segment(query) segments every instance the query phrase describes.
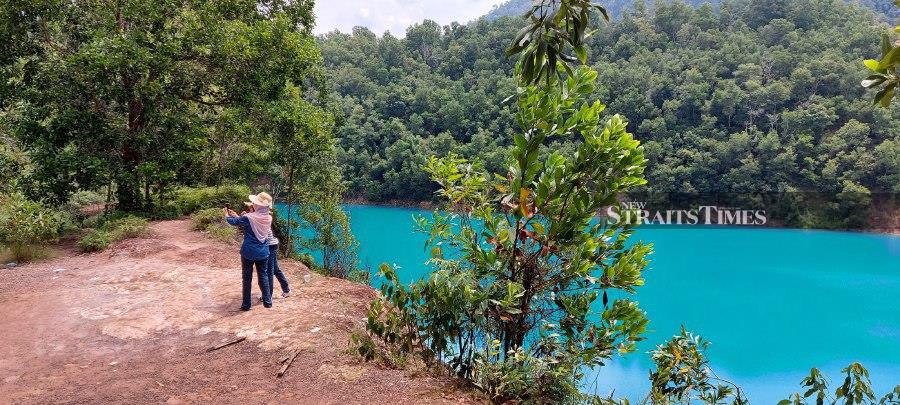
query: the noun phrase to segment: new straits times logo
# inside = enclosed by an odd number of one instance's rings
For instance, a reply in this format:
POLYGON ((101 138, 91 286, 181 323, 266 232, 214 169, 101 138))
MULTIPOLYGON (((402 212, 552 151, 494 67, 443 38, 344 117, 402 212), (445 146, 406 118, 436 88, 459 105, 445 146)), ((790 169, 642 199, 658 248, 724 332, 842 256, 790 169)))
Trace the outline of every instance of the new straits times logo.
POLYGON ((605 213, 608 220, 614 224, 621 222, 628 224, 648 225, 722 225, 745 226, 761 226, 767 224, 766 210, 753 210, 729 207, 722 207, 714 205, 699 205, 695 208, 689 209, 677 209, 655 210, 649 209, 647 202, 630 201, 621 203, 620 206, 609 206, 605 213))

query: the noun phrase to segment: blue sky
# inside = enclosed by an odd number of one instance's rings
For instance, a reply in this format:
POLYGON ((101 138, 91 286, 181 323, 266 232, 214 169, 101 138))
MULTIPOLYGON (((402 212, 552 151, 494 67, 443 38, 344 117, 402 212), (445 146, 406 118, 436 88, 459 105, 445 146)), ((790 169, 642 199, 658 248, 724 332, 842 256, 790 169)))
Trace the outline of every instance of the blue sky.
POLYGON ((354 26, 365 26, 379 35, 389 30, 394 36, 401 37, 405 35, 406 27, 426 19, 431 19, 442 25, 455 21, 463 23, 474 19, 490 11, 494 5, 500 4, 503 0, 317 0, 315 6, 316 22, 315 33, 319 34, 337 30, 349 33, 354 26))

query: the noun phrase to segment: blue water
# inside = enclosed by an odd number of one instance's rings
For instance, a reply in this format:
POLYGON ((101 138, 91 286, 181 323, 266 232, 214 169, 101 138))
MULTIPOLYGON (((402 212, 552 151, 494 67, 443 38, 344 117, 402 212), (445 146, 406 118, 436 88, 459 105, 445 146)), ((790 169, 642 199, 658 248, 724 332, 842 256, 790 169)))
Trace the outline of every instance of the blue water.
MULTIPOLYGON (((646 285, 634 296, 651 320, 648 335, 640 350, 591 374, 587 380, 590 390, 604 395, 615 389, 616 396, 640 400, 646 394, 650 361, 646 352, 678 332, 682 324, 712 342, 708 355, 717 374, 738 383, 755 403, 771 404, 800 389, 799 383, 812 367, 818 367, 830 377, 835 388, 843 380, 838 371, 854 360, 868 367, 878 396, 900 383, 900 237, 859 233, 751 228, 640 228, 634 237, 655 244, 649 268, 645 273, 646 285)), ((424 235, 413 232, 412 214, 429 214, 416 209, 347 205, 353 232, 360 243, 359 258, 374 269, 382 262, 398 264, 402 281, 413 282, 427 273, 424 235)))

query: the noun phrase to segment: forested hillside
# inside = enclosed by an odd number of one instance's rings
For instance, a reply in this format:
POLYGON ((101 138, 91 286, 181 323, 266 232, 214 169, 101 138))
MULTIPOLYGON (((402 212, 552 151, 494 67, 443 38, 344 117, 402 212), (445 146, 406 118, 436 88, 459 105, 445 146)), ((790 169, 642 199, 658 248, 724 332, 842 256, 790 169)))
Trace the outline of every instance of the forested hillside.
MULTIPOLYGON (((609 0, 601 3, 614 19, 636 10, 643 10, 657 2, 652 0, 609 0)), ((507 0, 494 8, 485 17, 490 20, 508 16, 521 16, 532 7, 533 0, 507 0)), ((892 0, 848 0, 852 2, 856 2, 873 10, 888 20, 893 20, 900 17, 900 10, 894 4, 892 0)), ((695 6, 699 6, 705 3, 713 5, 723 4, 727 7, 733 7, 736 3, 729 0, 724 1, 718 0, 687 0, 686 3, 695 6)), ((786 2, 779 0, 765 2, 771 7, 783 7, 786 2)))
MULTIPOLYGON (((662 4, 622 16, 590 38, 590 61, 600 74, 596 96, 607 105, 606 114, 622 113, 630 119, 629 127, 644 144, 647 152, 649 188, 655 191, 688 192, 763 192, 808 191, 832 193, 900 192, 900 108, 876 108, 859 83, 866 75, 861 59, 878 55, 879 34, 888 29, 870 9, 838 0, 741 0, 721 4, 718 11, 708 4, 695 8, 681 2, 662 4)), ((430 200, 434 186, 419 168, 429 155, 453 152, 479 159, 494 170, 505 165, 501 151, 509 141, 513 117, 503 100, 515 92, 510 75, 515 61, 502 56, 518 25, 519 18, 506 17, 441 27, 429 20, 410 27, 404 40, 388 35, 380 37, 361 27, 350 34, 331 33, 319 39, 346 119, 340 129, 341 159, 352 196, 373 200, 430 200)))

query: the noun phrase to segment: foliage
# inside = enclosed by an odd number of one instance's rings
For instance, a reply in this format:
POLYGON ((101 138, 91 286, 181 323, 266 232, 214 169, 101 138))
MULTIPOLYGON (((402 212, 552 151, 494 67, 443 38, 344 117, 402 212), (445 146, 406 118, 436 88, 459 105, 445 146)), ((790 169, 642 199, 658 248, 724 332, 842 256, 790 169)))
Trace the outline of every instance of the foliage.
MULTIPOLYGON (((874 102, 884 107, 889 107, 894 96, 896 88, 900 85, 900 74, 898 74, 898 67, 900 67, 900 40, 892 42, 891 36, 883 32, 881 40, 881 57, 879 60, 869 59, 864 61, 864 65, 873 72, 866 79, 861 82, 862 86, 869 89, 876 88, 880 88, 874 98, 874 102)), ((893 29, 894 33, 900 33, 900 24, 893 29)), ((896 6, 900 8, 900 0, 894 0, 896 6)))
POLYGON ((115 241, 131 238, 135 238, 147 235, 150 231, 147 219, 140 217, 129 215, 109 221, 104 224, 104 229, 108 231, 112 239, 115 241))
POLYGON ((56 239, 66 230, 68 221, 66 215, 47 207, 42 203, 30 200, 18 193, 8 195, 0 195, 0 243, 8 247, 15 260, 24 262, 41 256, 40 246, 56 239))
MULTIPOLYGON (((600 73, 592 97, 604 100, 606 117, 619 113, 629 116, 628 129, 646 147, 648 185, 640 190, 657 193, 731 194, 762 193, 802 199, 798 215, 771 217, 788 226, 804 226, 800 218, 834 218, 832 206, 848 180, 869 190, 873 205, 899 190, 900 164, 894 152, 900 140, 900 109, 871 106, 857 80, 865 75, 858 56, 877 53, 877 38, 886 27, 867 8, 843 1, 785 0, 770 8, 764 0, 735 0, 714 7, 694 2, 695 8, 680 2, 653 2, 617 16, 584 41, 593 51, 587 61, 600 73)), ((376 201, 431 201, 437 188, 419 168, 431 156, 452 153, 483 164, 488 172, 502 172, 516 127, 514 103, 502 102, 515 92, 514 59, 504 58, 504 52, 523 23, 521 19, 500 18, 446 26, 434 35, 418 35, 412 42, 409 33, 427 29, 424 23, 410 27, 406 38, 379 36, 361 27, 348 34, 330 33, 321 38, 321 46, 345 120, 337 130, 340 142, 338 156, 350 195, 376 201), (421 48, 429 48, 429 58, 424 58, 421 48)), ((547 151, 573 147, 578 139, 561 137, 548 141, 547 151)), ((839 217, 837 221, 811 221, 842 229, 849 225, 839 217)), ((613 2, 601 2, 614 11, 613 2)))
MULTIPOLYGON (((843 369, 845 377, 841 385, 835 389, 833 396, 829 395, 828 379, 816 368, 812 368, 809 375, 802 380, 801 384, 806 390, 803 394, 797 393, 792 394, 786 399, 780 401, 777 405, 803 405, 811 403, 807 400, 814 398, 815 404, 820 405, 825 403, 850 405, 859 404, 876 404, 875 394, 872 389, 868 370, 859 363, 854 362, 843 369)), ((896 385, 892 391, 884 395, 877 403, 884 405, 900 403, 900 385, 896 385)))
POLYGON ((311 251, 320 251, 322 255, 322 266, 328 276, 347 278, 358 269, 359 264, 355 254, 358 244, 352 234, 347 215, 337 200, 325 201, 320 204, 300 206, 298 212, 301 219, 301 226, 312 231, 310 237, 300 237, 298 243, 301 248, 311 251))
POLYGON ((135 238, 144 236, 150 233, 150 229, 147 219, 119 212, 115 212, 106 217, 100 219, 101 226, 97 229, 89 228, 78 241, 78 248, 83 252, 93 252, 105 250, 110 245, 114 242, 130 238, 135 238))
POLYGON ((87 190, 83 190, 72 194, 67 202, 62 208, 71 216, 83 224, 88 217, 95 216, 99 216, 102 212, 101 208, 104 208, 103 204, 106 202, 106 198, 98 192, 87 190))
POLYGON ((297 260, 305 265, 310 269, 315 271, 318 266, 315 261, 315 260, 311 255, 307 253, 302 253, 304 254, 298 254, 297 256, 297 260))
POLYGON ((208 235, 217 240, 225 242, 234 242, 237 234, 236 227, 230 226, 215 222, 207 224, 203 229, 208 235))
POLYGON ((80 238, 77 244, 80 251, 87 253, 88 252, 93 252, 105 250, 113 241, 113 236, 107 231, 99 229, 88 229, 86 233, 80 238))
POLYGON ((651 247, 641 243, 627 244, 632 228, 593 218, 602 207, 617 205, 616 195, 645 183, 642 177, 645 161, 641 147, 626 130, 626 121, 617 115, 602 121, 603 104, 589 99, 598 73, 583 66, 564 80, 551 79, 549 86, 527 86, 518 90, 516 119, 522 131, 515 135, 507 173, 491 176, 479 166, 453 154, 429 160, 425 168, 440 187, 439 194, 449 202, 443 211, 436 211, 433 220, 417 219, 418 228, 428 233, 435 272, 406 289, 386 265, 380 270, 388 279, 382 288, 383 300, 372 303, 367 328, 370 340, 357 339, 359 350, 368 358, 376 357, 367 350, 387 345, 391 358, 418 352, 426 362, 441 361, 463 379, 468 379, 491 395, 493 400, 572 401, 584 399, 577 386, 584 370, 599 366, 618 353, 633 351, 648 323, 642 311, 628 298, 609 299, 609 292, 633 293, 643 282, 641 274, 651 247), (574 151, 552 153, 544 160, 539 159, 541 148, 549 138, 581 138, 574 151))
POLYGON ((200 210, 191 215, 192 225, 193 229, 198 230, 206 229, 211 224, 220 224, 224 222, 224 216, 222 208, 210 208, 206 209, 200 210))
MULTIPOLYGON (((26 155, 21 151, 14 147, 13 141, 5 139, 0 136, 0 194, 9 194, 17 190, 22 179, 27 175, 29 168, 29 163, 26 155)), ((0 135, 2 135, 3 131, 2 123, 0 126, 0 135)))
MULTIPOLYGON (((511 16, 518 17, 523 15, 534 6, 533 0, 508 0, 501 3, 488 13, 485 18, 493 20, 503 17, 511 16)), ((631 0, 607 0, 602 3, 611 19, 615 19, 644 10, 648 2, 631 0)), ((876 12, 879 18, 888 21, 893 21, 900 16, 900 10, 894 7, 894 0, 863 0, 859 2, 876 12)), ((695 7, 708 3, 715 8, 723 4, 727 6, 729 2, 718 0, 684 0, 685 3, 695 7)), ((785 3, 758 3, 758 7, 767 7, 772 11, 778 11, 777 8, 784 7, 785 3)))
POLYGON ((203 209, 207 209, 218 208, 220 214, 223 207, 227 206, 239 211, 244 207, 243 203, 247 200, 248 196, 251 192, 248 187, 241 185, 221 185, 223 186, 200 187, 181 187, 175 190, 170 203, 177 207, 185 214, 190 214, 203 209))
POLYGON ((660 345, 650 353, 656 368, 650 375, 651 387, 649 398, 653 404, 694 403, 698 401, 708 404, 724 404, 729 397, 735 405, 748 403, 740 388, 728 381, 723 380, 712 374, 704 353, 710 344, 699 336, 689 333, 682 327, 681 333, 664 344, 660 345))
POLYGON ((598 11, 605 20, 609 20, 606 9, 590 0, 574 0, 566 1, 543 0, 534 2, 532 7, 524 14, 528 24, 518 32, 506 52, 507 56, 519 54, 520 80, 525 84, 535 84, 543 79, 549 82, 553 76, 558 76, 557 66, 561 66, 566 69, 568 76, 572 74, 569 64, 578 61, 582 64, 586 63, 587 57, 584 40, 590 34, 587 30, 594 11, 598 11), (568 53, 570 48, 575 56, 568 53))
POLYGON ((24 263, 46 259, 53 256, 53 250, 44 245, 34 245, 16 244, 5 247, 0 245, 0 257, 3 258, 1 263, 5 264, 11 261, 17 263, 24 263))
POLYGON ((120 210, 150 212, 174 185, 237 178, 254 178, 267 171, 265 153, 272 134, 257 130, 288 84, 312 90, 316 84, 308 82, 322 62, 310 30, 312 21, 312 1, 238 1, 197 2, 192 0, 119 1, 110 4, 94 2, 47 2, 37 0, 16 2, 10 19, 4 19, 12 48, 8 56, 4 46, 2 106, 14 109, 6 116, 13 133, 37 165, 28 178, 30 195, 61 204, 76 190, 113 187, 120 210))

